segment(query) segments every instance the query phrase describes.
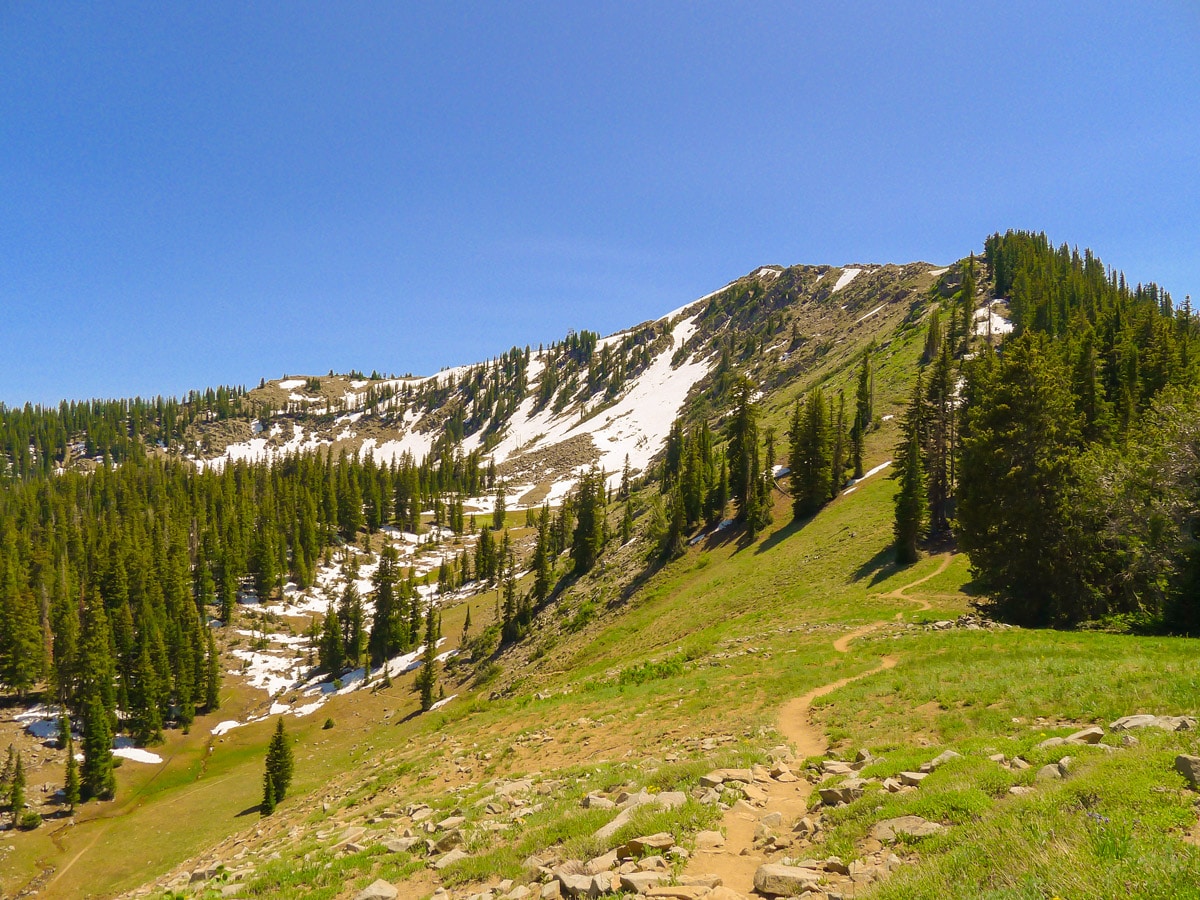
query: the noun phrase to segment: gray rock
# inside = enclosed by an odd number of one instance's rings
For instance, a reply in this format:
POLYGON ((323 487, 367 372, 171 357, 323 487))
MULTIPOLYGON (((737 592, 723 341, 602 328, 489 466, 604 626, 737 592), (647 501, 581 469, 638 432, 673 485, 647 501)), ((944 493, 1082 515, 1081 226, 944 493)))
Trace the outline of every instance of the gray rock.
POLYGON ((420 839, 415 837, 389 838, 381 842, 381 846, 392 853, 410 852, 416 845, 420 843, 420 839))
POLYGON ((754 887, 759 893, 774 896, 794 896, 818 887, 821 877, 820 873, 809 869, 779 864, 764 864, 757 869, 754 876, 754 887))
POLYGON ((455 848, 439 858, 432 863, 432 867, 440 871, 460 860, 468 858, 469 854, 459 848, 455 848))
POLYGON ((865 783, 862 779, 852 778, 834 787, 820 789, 819 793, 823 803, 830 806, 852 802, 862 796, 865 783))
POLYGON ((934 759, 924 764, 920 768, 920 772, 925 773, 931 772, 948 762, 954 759, 961 758, 961 754, 948 749, 934 759))
POLYGON ((1063 776, 1062 772, 1057 764, 1048 764, 1039 769, 1036 775, 1037 781, 1060 780, 1063 776))
POLYGON ((561 893, 568 898, 590 897, 594 877, 590 875, 563 874, 558 875, 558 882, 561 886, 561 893))
POLYGON ((1066 741, 1070 743, 1094 745, 1099 744, 1104 735, 1103 729, 1098 726, 1092 726, 1076 732, 1067 737, 1066 741))
POLYGON ((931 822, 919 816, 910 815, 881 821, 873 826, 870 832, 871 837, 882 842, 894 841, 900 834, 915 837, 926 837, 943 831, 944 827, 937 823, 931 822))
POLYGON ((651 835, 638 837, 627 842, 621 850, 620 855, 624 857, 639 857, 664 852, 674 845, 674 838, 671 834, 663 832, 651 835))
POLYGON ((580 805, 584 808, 599 809, 613 809, 617 806, 612 800, 601 796, 588 795, 583 798, 580 805))
POLYGON ((1190 787, 1194 790, 1200 790, 1200 757, 1180 754, 1176 757, 1175 764, 1175 769, 1187 780, 1190 787))
POLYGON ((1139 728, 1152 727, 1171 732, 1189 730, 1195 730, 1197 726, 1196 719, 1186 716, 1159 716, 1143 714, 1122 717, 1110 724, 1110 730, 1117 731, 1133 730, 1139 728))
POLYGON ((638 894, 645 894, 650 887, 663 883, 669 877, 666 873, 658 872, 635 872, 620 875, 620 886, 622 890, 638 894))
POLYGON ((543 885, 540 894, 540 900, 558 900, 561 896, 561 884, 559 880, 553 880, 543 885))
POLYGON ((898 777, 901 783, 907 786, 918 787, 923 780, 928 777, 928 773, 918 772, 901 772, 898 777))
POLYGON ((384 880, 380 879, 373 883, 356 895, 355 900, 395 900, 398 896, 398 889, 384 880))

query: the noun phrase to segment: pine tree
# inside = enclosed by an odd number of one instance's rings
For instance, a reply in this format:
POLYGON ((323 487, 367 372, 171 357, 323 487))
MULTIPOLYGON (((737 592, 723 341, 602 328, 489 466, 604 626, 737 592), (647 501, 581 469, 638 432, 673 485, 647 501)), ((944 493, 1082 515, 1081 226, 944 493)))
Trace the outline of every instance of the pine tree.
POLYGON ((504 528, 506 513, 506 504, 507 490, 505 482, 502 479, 497 486, 493 515, 493 520, 492 527, 494 531, 499 531, 504 528))
POLYGON ((828 413, 823 392, 819 387, 812 390, 801 406, 794 411, 790 431, 791 446, 790 459, 794 516, 799 519, 814 515, 829 499, 831 494, 830 481, 832 466, 832 454, 828 413))
POLYGON ((428 711, 434 703, 434 693, 437 682, 437 636, 435 624, 434 608, 432 602, 427 607, 422 668, 417 680, 421 698, 421 705, 422 711, 428 711))
POLYGON ((855 479, 862 478, 864 473, 863 463, 865 436, 872 423, 873 409, 872 387, 873 383, 870 354, 871 349, 864 354, 858 381, 856 396, 855 418, 851 430, 851 453, 855 479))
POLYGON ((956 436, 955 381, 949 344, 943 343, 930 373, 926 399, 929 411, 924 422, 925 434, 922 440, 922 450, 924 454, 930 517, 930 531, 935 534, 945 533, 949 527, 949 506, 954 487, 954 465, 956 436))
POLYGON ((534 580, 533 593, 535 602, 539 604, 543 603, 549 595, 552 587, 553 569, 553 560, 551 555, 550 538, 550 514, 548 505, 543 505, 538 517, 537 528, 537 536, 533 558, 534 580))
POLYGON ((622 546, 627 545, 632 538, 634 523, 632 501, 627 499, 624 506, 621 528, 621 542, 622 546))
POLYGON ((344 652, 345 648, 341 626, 337 611, 331 604, 322 625, 318 658, 320 669, 327 672, 334 677, 339 676, 344 668, 344 652))
POLYGON ((113 769, 112 744, 113 740, 108 711, 99 692, 93 692, 84 710, 83 719, 83 746, 84 760, 81 773, 81 796, 85 799, 111 799, 115 792, 115 777, 113 769))
POLYGON ((264 808, 269 797, 271 801, 271 809, 285 798, 292 780, 294 767, 293 753, 284 728, 283 717, 278 717, 275 731, 269 743, 266 758, 264 786, 264 808), (265 787, 267 783, 271 784, 269 790, 265 787))
POLYGON ((12 812, 14 828, 18 825, 25 807, 26 783, 26 777, 21 754, 17 752, 9 796, 9 804, 12 812))
POLYGON ((210 713, 218 709, 220 704, 220 690, 222 677, 219 654, 211 629, 206 629, 205 635, 206 639, 205 662, 206 669, 205 676, 205 710, 210 713))
POLYGON ((924 403, 924 387, 919 373, 915 388, 905 419, 903 439, 896 451, 897 460, 897 475, 900 485, 894 500, 895 510, 894 527, 896 560, 899 565, 910 565, 918 559, 917 544, 921 534, 925 518, 925 489, 921 455, 924 403))
POLYGON ((80 802, 81 790, 78 762, 75 758, 74 744, 68 720, 64 717, 64 721, 68 721, 66 729, 67 736, 65 744, 66 750, 66 765, 64 783, 64 799, 69 811, 73 813, 80 802))
POLYGON ((753 515, 759 479, 757 413, 753 399, 753 386, 749 380, 743 378, 737 383, 736 408, 729 427, 729 441, 727 446, 729 491, 735 505, 737 521, 744 523, 753 515))

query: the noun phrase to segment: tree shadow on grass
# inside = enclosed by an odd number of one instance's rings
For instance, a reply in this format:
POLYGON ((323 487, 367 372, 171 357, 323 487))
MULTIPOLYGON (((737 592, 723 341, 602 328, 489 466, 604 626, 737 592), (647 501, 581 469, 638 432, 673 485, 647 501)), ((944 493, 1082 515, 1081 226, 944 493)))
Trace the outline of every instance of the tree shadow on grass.
POLYGON ((871 576, 870 585, 873 586, 891 577, 898 572, 911 566, 900 566, 895 561, 895 548, 889 544, 877 552, 873 557, 858 568, 852 577, 855 582, 871 576))
POLYGON ((262 805, 258 803, 243 810, 236 815, 238 818, 256 814, 261 814, 262 810, 262 805))
POLYGON ((801 520, 793 518, 786 526, 770 535, 766 540, 761 543, 756 551, 756 555, 768 552, 804 528, 812 520, 811 517, 801 520))

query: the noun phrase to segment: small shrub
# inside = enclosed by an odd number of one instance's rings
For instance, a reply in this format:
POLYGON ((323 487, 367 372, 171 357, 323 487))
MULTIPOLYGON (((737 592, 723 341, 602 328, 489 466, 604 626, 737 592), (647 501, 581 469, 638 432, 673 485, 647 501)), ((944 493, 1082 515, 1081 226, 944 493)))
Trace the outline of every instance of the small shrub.
POLYGON ((32 830, 38 828, 42 823, 42 816, 34 811, 30 810, 23 812, 17 823, 17 827, 22 830, 32 830))
POLYGON ((328 717, 323 725, 323 730, 331 730, 334 726, 334 720, 328 717))

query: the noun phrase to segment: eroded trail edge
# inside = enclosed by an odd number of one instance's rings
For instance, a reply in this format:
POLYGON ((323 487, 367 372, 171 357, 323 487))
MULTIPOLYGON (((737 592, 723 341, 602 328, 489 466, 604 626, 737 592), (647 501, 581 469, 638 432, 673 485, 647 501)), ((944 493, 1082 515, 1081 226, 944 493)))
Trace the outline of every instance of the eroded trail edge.
MULTIPOLYGON (((781 780, 774 777, 760 777, 756 776, 754 785, 761 799, 756 805, 740 800, 725 812, 722 821, 724 840, 718 843, 712 836, 698 840, 697 850, 685 869, 685 876, 716 875, 727 888, 746 894, 753 892, 755 871, 767 860, 766 854, 755 848, 756 829, 762 818, 778 812, 782 822, 789 823, 806 813, 813 786, 807 779, 781 780)), ((892 656, 884 656, 875 668, 819 686, 786 702, 780 710, 776 729, 794 749, 796 760, 823 755, 828 749, 828 740, 823 729, 811 721, 811 708, 815 700, 854 682, 893 668, 899 660, 892 656)), ((952 562, 953 554, 941 553, 941 562, 933 572, 881 596, 919 604, 922 612, 932 606, 924 599, 908 596, 906 592, 942 574, 952 562)), ((847 654, 853 641, 887 626, 890 622, 883 620, 859 627, 835 639, 831 645, 837 654, 847 654)))

